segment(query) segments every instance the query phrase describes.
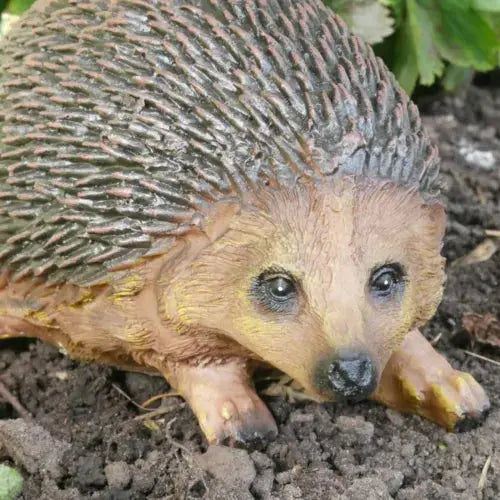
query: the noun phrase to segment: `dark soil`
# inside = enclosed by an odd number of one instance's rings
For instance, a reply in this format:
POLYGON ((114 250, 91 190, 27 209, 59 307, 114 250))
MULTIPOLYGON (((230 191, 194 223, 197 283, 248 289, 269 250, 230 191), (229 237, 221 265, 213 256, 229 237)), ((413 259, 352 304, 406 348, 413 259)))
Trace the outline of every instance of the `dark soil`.
MULTIPOLYGON (((466 355, 463 349, 465 340, 461 320, 465 313, 490 314, 500 318, 500 251, 483 263, 449 267, 445 298, 435 317, 424 331, 430 339, 442 334, 436 346, 456 368, 472 373, 491 395, 492 411, 484 424, 476 430, 454 435, 419 417, 401 415, 369 401, 350 406, 337 404, 289 403, 280 397, 267 400, 279 424, 279 437, 262 450, 251 452, 216 447, 203 454, 208 449, 190 409, 178 397, 164 400, 165 414, 142 422, 133 418, 143 414, 117 390, 116 386, 138 402, 168 389, 163 379, 117 371, 113 369, 71 361, 55 349, 38 341, 5 341, 0 352, 0 378, 42 427, 9 420, 18 416, 10 404, 0 402, 0 442, 13 438, 17 444, 0 449, 0 460, 11 465, 15 459, 25 478, 23 499, 95 498, 100 499, 185 498, 344 499, 500 499, 500 411, 499 406, 500 366, 466 355), (482 490, 478 486, 482 469, 490 456, 490 464, 482 490)), ((473 87, 465 98, 445 98, 422 104, 428 129, 440 146, 450 219, 444 251, 450 262, 468 253, 485 240, 485 229, 500 229, 500 130, 500 90, 473 87)), ((499 352, 476 344, 467 348, 499 361, 499 352)))

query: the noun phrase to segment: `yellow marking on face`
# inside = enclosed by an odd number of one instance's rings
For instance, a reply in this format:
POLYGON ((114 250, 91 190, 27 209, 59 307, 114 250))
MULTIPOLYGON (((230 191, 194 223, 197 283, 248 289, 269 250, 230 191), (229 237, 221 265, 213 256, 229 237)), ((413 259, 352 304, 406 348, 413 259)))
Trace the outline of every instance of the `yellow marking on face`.
POLYGON ((81 294, 76 301, 68 305, 70 306, 68 307, 77 308, 91 302, 96 298, 94 293, 90 290, 91 289, 87 290, 83 289, 81 294))
POLYGON ((246 335, 250 335, 251 336, 257 332, 261 332, 266 329, 266 325, 259 317, 251 315, 244 315, 238 319, 237 325, 240 331, 246 335))
POLYGON ((25 311, 24 318, 33 323, 47 327, 54 327, 54 320, 50 318, 46 312, 42 310, 29 310, 25 311))
POLYGON ((45 311, 35 311, 37 312, 33 312, 32 317, 39 322, 43 324, 48 326, 51 322, 50 318, 49 317, 45 311))
POLYGON ((129 343, 135 346, 139 347, 144 346, 149 342, 153 335, 151 331, 143 326, 135 324, 127 324, 125 331, 125 336, 124 340, 129 343))
POLYGON ((165 308, 166 316, 168 319, 172 312, 176 315, 182 324, 187 325, 192 323, 189 313, 189 306, 185 305, 190 303, 190 295, 184 292, 184 289, 181 284, 175 284, 172 288, 172 292, 165 295, 165 308), (179 297, 183 302, 179 302, 179 297))
POLYGON ((145 284, 145 281, 143 277, 137 274, 132 274, 116 282, 113 286, 114 292, 111 296, 112 301, 118 304, 122 303, 124 298, 131 297, 139 293, 143 288, 145 284))

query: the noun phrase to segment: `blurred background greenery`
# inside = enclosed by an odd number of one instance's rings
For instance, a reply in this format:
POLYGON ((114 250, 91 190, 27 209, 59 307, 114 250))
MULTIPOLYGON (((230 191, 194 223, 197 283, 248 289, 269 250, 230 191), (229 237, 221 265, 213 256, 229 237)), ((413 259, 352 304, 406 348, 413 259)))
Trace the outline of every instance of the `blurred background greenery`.
POLYGON ((35 0, 0 0, 0 11, 6 11, 14 15, 19 15, 29 8, 34 1, 35 0))
MULTIPOLYGON (((500 67, 500 0, 322 0, 344 19, 354 32, 373 45, 377 54, 383 58, 407 92, 411 94, 417 87, 438 85, 448 91, 453 91, 470 82, 476 72, 485 72, 500 67)), ((28 8, 35 0, 0 0, 0 12, 2 16, 0 32, 5 31, 6 25, 28 8)))
POLYGON ((401 84, 409 93, 413 92, 417 84, 428 86, 433 85, 437 81, 447 90, 454 90, 471 79, 476 71, 485 72, 498 67, 500 63, 500 0, 325 0, 326 3, 342 16, 355 32, 374 45, 375 50, 385 61, 394 73, 401 84))

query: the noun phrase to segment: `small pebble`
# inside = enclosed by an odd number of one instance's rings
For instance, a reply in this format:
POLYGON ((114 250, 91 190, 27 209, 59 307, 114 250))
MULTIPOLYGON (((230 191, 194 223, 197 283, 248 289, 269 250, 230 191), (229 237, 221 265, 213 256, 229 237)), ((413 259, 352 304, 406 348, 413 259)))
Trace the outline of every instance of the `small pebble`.
POLYGON ((487 126, 489 127, 483 127, 479 129, 478 134, 479 138, 485 140, 490 140, 495 138, 496 134, 496 128, 492 126, 487 126))
POLYGON ((401 447, 401 451, 400 452, 402 457, 409 458, 415 455, 415 445, 412 443, 406 443, 401 447))
POLYGON ((354 454, 352 450, 343 449, 339 449, 334 458, 333 462, 335 466, 342 474, 346 475, 350 474, 352 470, 356 460, 354 454))
POLYGON ((275 478, 277 483, 280 484, 287 484, 291 482, 292 476, 293 475, 292 470, 289 470, 278 473, 275 478))
POLYGON ((77 481, 82 486, 88 487, 93 486, 100 487, 105 486, 106 482, 102 467, 102 458, 96 454, 89 454, 79 457, 77 464, 77 481))
POLYGON ((387 417, 390 421, 391 423, 397 427, 401 427, 404 424, 405 420, 403 415, 399 412, 389 408, 387 408, 385 412, 387 417))
POLYGON ((301 489, 299 487, 291 485, 292 484, 287 484, 283 489, 283 499, 286 500, 300 499, 303 498, 301 489))
POLYGON ((459 152, 463 157, 465 159, 466 163, 474 167, 477 167, 487 171, 492 170, 496 163, 495 158, 492 151, 482 151, 473 149, 471 145, 465 145, 459 148, 459 152))
POLYGON ((254 463, 246 450, 231 448, 224 446, 209 446, 208 450, 203 454, 197 455, 195 459, 200 467, 222 482, 229 485, 248 489, 256 476, 256 471, 254 463), (238 471, 237 475, 234 471, 238 471))
POLYGON ((455 490, 459 491, 463 491, 467 489, 467 484, 465 480, 461 477, 457 477, 454 484, 455 490))
POLYGON ((446 433, 443 437, 442 439, 444 443, 448 446, 454 446, 458 444, 458 438, 456 434, 452 433, 446 433))
POLYGON ((289 419, 291 423, 312 423, 314 420, 314 415, 309 413, 303 413, 299 411, 295 411, 290 414, 290 415, 289 419))
POLYGON ((386 485, 390 495, 394 496, 402 486, 404 481, 404 475, 401 471, 390 469, 384 469, 377 472, 377 475, 386 485))
POLYGON ((107 465, 104 469, 105 475, 109 486, 113 488, 121 489, 125 489, 130 483, 131 479, 131 473, 130 468, 128 464, 122 461, 118 462, 113 462, 107 465))
POLYGON ((342 444, 351 445, 358 445, 370 443, 374 433, 374 426, 371 422, 367 422, 362 416, 353 417, 341 416, 336 419, 335 425, 339 432, 338 438, 342 444))
POLYGON ((37 424, 29 423, 22 419, 13 419, 9 420, 0 420, 0 449, 3 449, 2 454, 12 458, 18 464, 31 474, 39 472, 46 473, 52 478, 59 479, 63 473, 62 467, 64 453, 71 446, 67 443, 54 439, 49 432, 37 424))
POLYGON ((274 467, 274 463, 271 458, 270 458, 265 454, 261 452, 257 451, 255 451, 250 454, 250 456, 254 463, 258 471, 265 469, 272 468, 274 467))
POLYGON ((386 484, 381 479, 374 477, 366 477, 364 478, 355 479, 342 496, 342 500, 380 500, 378 499, 388 500, 391 498, 386 484))
POLYGON ((142 470, 136 470, 133 475, 132 482, 132 488, 135 490, 145 494, 149 493, 155 485, 156 479, 154 475, 154 471, 147 469, 142 470))
POLYGON ((251 488, 252 493, 258 497, 256 498, 268 498, 271 494, 272 489, 274 480, 274 474, 271 469, 267 469, 260 473, 253 482, 251 488))

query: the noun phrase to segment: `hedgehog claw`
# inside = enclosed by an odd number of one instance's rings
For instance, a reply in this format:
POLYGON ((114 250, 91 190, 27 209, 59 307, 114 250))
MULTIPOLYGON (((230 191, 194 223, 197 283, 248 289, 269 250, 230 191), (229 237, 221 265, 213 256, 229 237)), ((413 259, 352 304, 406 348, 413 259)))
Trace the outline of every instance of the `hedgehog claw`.
POLYGON ((232 362, 221 365, 199 367, 189 366, 177 368, 177 388, 189 403, 197 417, 201 428, 209 444, 221 444, 234 447, 257 448, 277 436, 277 426, 269 410, 250 385, 250 380, 246 365, 240 362, 232 362))
POLYGON ((245 394, 234 394, 231 400, 216 406, 211 412, 211 417, 200 423, 210 444, 225 444, 233 447, 257 449, 263 448, 265 444, 277 436, 277 427, 274 419, 265 405, 255 393, 250 394, 251 388, 245 388, 245 394), (226 411, 229 406, 232 412, 226 411), (216 411, 218 406, 221 411, 216 411), (215 430, 215 438, 213 435, 215 430))
POLYGON ((260 450, 264 449, 268 442, 274 440, 277 436, 277 426, 273 419, 272 421, 262 422, 257 427, 251 426, 243 427, 237 434, 234 446, 255 450, 260 450))
POLYGON ((489 413, 491 408, 490 404, 486 404, 483 408, 478 414, 472 415, 467 414, 467 415, 456 423, 453 430, 458 433, 467 432, 476 428, 480 426, 486 419, 489 413))

